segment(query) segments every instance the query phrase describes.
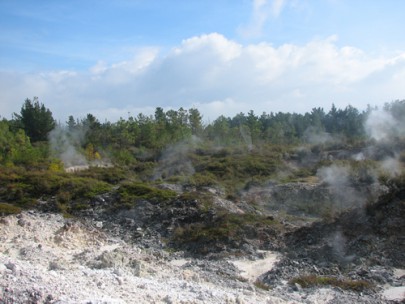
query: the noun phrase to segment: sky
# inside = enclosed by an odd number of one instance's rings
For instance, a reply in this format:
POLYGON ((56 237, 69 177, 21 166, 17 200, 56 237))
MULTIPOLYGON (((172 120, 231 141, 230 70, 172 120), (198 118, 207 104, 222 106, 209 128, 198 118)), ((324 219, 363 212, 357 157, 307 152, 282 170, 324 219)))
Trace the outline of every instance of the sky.
POLYGON ((70 114, 80 119, 91 113, 101 121, 112 121, 140 114, 153 115, 156 106, 166 110, 195 107, 200 110, 206 122, 211 122, 221 115, 229 117, 252 110, 257 114, 276 112, 306 113, 318 106, 328 111, 334 103, 339 109, 351 105, 363 111, 368 105, 381 106, 387 102, 405 99, 405 1, 398 0, 134 0, 0 0, 0 116, 9 119, 14 112, 19 113, 25 99, 37 96, 59 122, 65 122, 70 114))

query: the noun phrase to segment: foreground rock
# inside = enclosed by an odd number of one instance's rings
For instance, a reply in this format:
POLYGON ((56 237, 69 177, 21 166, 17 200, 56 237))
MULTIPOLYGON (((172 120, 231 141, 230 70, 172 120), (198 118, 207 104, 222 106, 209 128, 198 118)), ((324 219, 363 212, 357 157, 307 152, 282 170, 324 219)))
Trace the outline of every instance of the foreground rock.
POLYGON ((205 260, 181 260, 179 255, 171 256, 163 251, 158 254, 126 243, 103 232, 92 223, 65 219, 59 215, 28 212, 15 216, 1 218, 0 229, 1 236, 0 255, 0 303, 285 303, 285 299, 256 288, 251 282, 239 276, 239 269, 225 261, 210 262, 205 260))
POLYGON ((261 252, 263 259, 251 260, 247 259, 217 260, 196 259, 184 257, 181 253, 170 254, 164 251, 149 250, 123 241, 98 228, 99 222, 64 219, 59 215, 29 212, 2 218, 0 224, 1 241, 0 250, 0 303, 384 303, 378 295, 343 291, 335 288, 315 288, 307 290, 289 285, 285 280, 281 280, 268 288, 255 283, 259 276, 265 276, 276 260, 283 257, 271 253, 261 252))

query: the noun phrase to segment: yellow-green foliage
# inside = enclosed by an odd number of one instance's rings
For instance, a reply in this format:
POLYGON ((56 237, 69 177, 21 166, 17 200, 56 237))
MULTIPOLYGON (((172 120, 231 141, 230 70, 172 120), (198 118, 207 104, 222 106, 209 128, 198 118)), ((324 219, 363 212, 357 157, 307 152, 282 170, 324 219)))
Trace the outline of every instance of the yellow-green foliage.
POLYGON ((57 159, 53 159, 55 160, 52 160, 48 167, 49 171, 54 172, 62 172, 64 171, 64 167, 63 163, 59 160, 57 159))
POLYGON ((294 278, 288 283, 293 284, 300 284, 303 288, 307 288, 317 286, 323 286, 328 285, 338 287, 347 290, 361 291, 365 289, 369 289, 373 287, 373 284, 367 281, 361 280, 339 279, 332 277, 323 276, 309 275, 305 275, 307 276, 302 276, 294 278))
POLYGON ((7 215, 19 213, 21 212, 21 208, 18 207, 7 203, 0 203, 0 215, 7 215))
POLYGON ((87 170, 79 171, 73 175, 84 178, 89 178, 98 180, 106 182, 110 184, 116 184, 122 181, 131 177, 133 175, 127 170, 125 170, 119 167, 91 167, 87 170))

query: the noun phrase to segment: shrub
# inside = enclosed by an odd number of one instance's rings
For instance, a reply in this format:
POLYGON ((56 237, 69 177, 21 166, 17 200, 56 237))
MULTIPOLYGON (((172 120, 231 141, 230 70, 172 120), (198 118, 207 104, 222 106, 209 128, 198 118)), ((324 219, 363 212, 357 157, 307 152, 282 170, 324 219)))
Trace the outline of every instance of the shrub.
POLYGON ((0 203, 0 215, 7 215, 20 213, 22 211, 21 208, 18 207, 7 203, 0 203))
POLYGON ((127 182, 122 184, 118 190, 119 198, 120 196, 120 204, 129 206, 134 204, 137 200, 142 199, 148 200, 152 202, 158 203, 170 200, 177 196, 176 192, 171 190, 167 190, 159 189, 143 183, 135 182, 127 182))
POLYGON ((199 173, 195 173, 191 178, 190 181, 191 185, 192 185, 198 188, 202 187, 206 187, 213 186, 218 184, 216 177, 212 173, 208 172, 204 172, 199 173))
POLYGON ((237 242, 241 241, 245 236, 247 227, 254 225, 256 228, 270 226, 274 227, 279 224, 275 221, 267 217, 251 213, 243 214, 234 214, 223 211, 217 213, 218 217, 209 222, 201 222, 189 224, 182 227, 178 227, 175 231, 174 236, 174 242, 178 244, 197 243, 216 243, 220 244, 227 243, 232 240, 237 242))

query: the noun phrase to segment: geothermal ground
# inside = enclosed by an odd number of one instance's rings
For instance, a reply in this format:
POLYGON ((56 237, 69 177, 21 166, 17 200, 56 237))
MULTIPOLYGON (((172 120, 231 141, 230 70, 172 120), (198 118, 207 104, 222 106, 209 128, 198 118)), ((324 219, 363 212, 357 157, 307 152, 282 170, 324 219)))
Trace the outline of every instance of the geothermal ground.
POLYGON ((59 215, 49 213, 25 212, 21 214, 1 218, 0 227, 0 303, 400 303, 404 298, 404 269, 385 266, 373 267, 363 270, 376 276, 380 281, 371 290, 357 291, 348 291, 341 288, 328 286, 304 288, 298 284, 289 284, 284 276, 294 264, 296 269, 305 268, 303 262, 286 259, 283 253, 259 251, 256 258, 203 259, 186 256, 181 252, 173 252, 132 244, 110 234, 100 221, 66 219, 59 215), (269 283, 272 276, 279 281, 269 283), (275 276, 280 270, 284 275, 275 276))

